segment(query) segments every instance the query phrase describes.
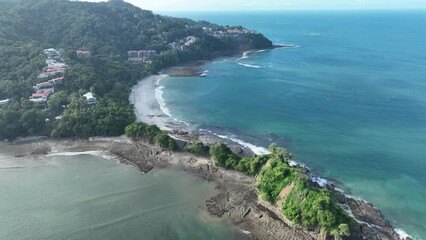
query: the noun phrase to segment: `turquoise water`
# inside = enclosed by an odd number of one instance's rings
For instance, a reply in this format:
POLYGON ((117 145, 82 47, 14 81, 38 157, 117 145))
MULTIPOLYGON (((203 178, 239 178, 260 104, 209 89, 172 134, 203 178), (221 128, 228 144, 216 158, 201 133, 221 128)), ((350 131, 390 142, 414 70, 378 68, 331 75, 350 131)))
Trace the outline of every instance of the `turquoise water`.
POLYGON ((304 163, 316 173, 335 182, 348 193, 374 203, 396 227, 401 228, 417 239, 426 239, 426 35, 426 29, 421 23, 426 22, 426 12, 340 12, 202 13, 168 13, 172 15, 212 21, 219 24, 240 25, 260 31, 276 43, 297 44, 299 48, 252 53, 243 59, 234 58, 218 59, 202 68, 209 71, 207 78, 169 78, 164 81, 164 98, 174 117, 190 123, 196 127, 228 135, 234 135, 245 141, 265 147, 274 142, 285 146, 295 153, 297 161, 304 163))
MULTIPOLYGON (((141 173, 135 168, 119 164, 114 160, 107 160, 100 157, 87 155, 75 156, 59 156, 44 158, 11 158, 0 154, 0 239, 8 240, 37 239, 49 240, 68 239, 114 240, 119 239, 156 239, 235 239, 235 234, 226 222, 213 219, 200 207, 215 191, 215 186, 184 173, 166 170, 155 170, 145 175, 141 173)), ((0 146, 2 152, 6 148, 0 146)))

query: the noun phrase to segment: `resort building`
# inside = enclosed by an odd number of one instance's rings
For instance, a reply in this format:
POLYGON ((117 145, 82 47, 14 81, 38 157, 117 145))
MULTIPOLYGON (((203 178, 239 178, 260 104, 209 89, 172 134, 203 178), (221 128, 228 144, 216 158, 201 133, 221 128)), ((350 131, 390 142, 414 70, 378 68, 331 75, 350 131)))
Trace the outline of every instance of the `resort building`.
POLYGON ((50 49, 46 49, 45 48, 44 53, 47 55, 49 59, 58 58, 59 58, 59 53, 56 49, 52 48, 48 48, 50 49))
POLYGON ((87 104, 92 105, 97 104, 97 100, 93 95, 91 92, 89 92, 83 95, 86 99, 87 104))
POLYGON ((58 78, 52 79, 48 81, 36 84, 36 86, 32 87, 37 90, 39 89, 46 88, 51 88, 56 85, 62 83, 62 81, 64 77, 60 77, 58 78))
POLYGON ((41 89, 36 92, 37 93, 32 94, 32 95, 29 100, 33 102, 39 103, 43 103, 47 102, 48 99, 50 95, 54 93, 54 89, 52 88, 48 88, 50 89, 41 89))
POLYGON ((134 50, 130 50, 132 51, 128 51, 128 60, 131 61, 147 61, 153 57, 157 56, 157 51, 155 50, 140 50, 138 51, 134 50))
POLYGON ((90 51, 78 50, 76 52, 78 58, 84 58, 82 59, 89 58, 91 57, 91 53, 90 51))
POLYGON ((54 71, 50 71, 44 72, 39 73, 38 78, 46 78, 54 76, 60 73, 60 71, 56 71, 58 70, 54 71))

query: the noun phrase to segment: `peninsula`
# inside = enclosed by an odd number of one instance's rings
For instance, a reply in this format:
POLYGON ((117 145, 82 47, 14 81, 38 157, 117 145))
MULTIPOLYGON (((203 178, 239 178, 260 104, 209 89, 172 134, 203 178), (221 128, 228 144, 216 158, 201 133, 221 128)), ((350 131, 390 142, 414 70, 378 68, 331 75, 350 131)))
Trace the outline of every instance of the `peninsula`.
MULTIPOLYGON (((1 11, 0 24, 0 139, 12 141, 18 137, 43 136, 59 139, 89 139, 95 136, 122 136, 125 132, 128 138, 110 138, 94 140, 90 143, 83 142, 72 147, 57 147, 56 151, 75 149, 76 151, 91 150, 103 150, 119 157, 122 162, 134 165, 146 173, 155 167, 169 167, 182 169, 209 180, 214 180, 220 187, 221 193, 206 202, 205 207, 213 216, 222 217, 227 213, 238 228, 248 232, 248 238, 256 239, 400 239, 379 211, 370 204, 347 197, 331 185, 320 186, 309 178, 307 169, 289 164, 293 156, 282 148, 271 146, 270 153, 258 156, 246 149, 233 143, 205 143, 198 133, 192 134, 169 127, 150 125, 143 122, 137 122, 133 107, 128 101, 132 86, 138 84, 138 80, 156 74, 162 69, 196 61, 207 60, 221 56, 227 56, 253 49, 274 49, 273 43, 261 34, 240 26, 221 26, 207 22, 161 16, 133 6, 120 0, 112 0, 101 3, 92 3, 63 0, 30 0, 16 3, 0 4, 1 11)), ((31 151, 17 154, 50 154, 61 140, 44 140, 34 144, 24 145, 31 151)), ((145 115, 146 120, 153 117, 145 115)))

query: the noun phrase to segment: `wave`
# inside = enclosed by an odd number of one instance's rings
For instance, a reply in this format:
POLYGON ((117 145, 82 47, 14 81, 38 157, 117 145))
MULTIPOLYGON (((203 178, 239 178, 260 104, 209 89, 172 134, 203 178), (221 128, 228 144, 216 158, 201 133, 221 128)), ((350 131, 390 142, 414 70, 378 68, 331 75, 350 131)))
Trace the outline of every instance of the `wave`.
POLYGON ((67 157, 77 156, 86 155, 90 155, 100 157, 109 160, 117 160, 117 163, 121 162, 119 161, 118 161, 116 157, 109 154, 105 151, 98 150, 96 151, 89 151, 71 152, 57 152, 46 155, 46 157, 56 157, 60 156, 67 157))
POLYGON ((273 45, 280 47, 278 48, 298 48, 302 47, 302 46, 294 44, 282 43, 277 43, 273 45))
POLYGON ((260 53, 270 51, 269 49, 266 49, 262 50, 258 50, 257 53, 260 53))
POLYGON ((169 108, 167 108, 165 99, 164 99, 163 95, 164 91, 163 92, 164 86, 160 86, 155 89, 155 97, 159 105, 162 112, 163 112, 170 117, 171 117, 171 113, 169 108))
POLYGON ((243 63, 238 63, 238 65, 239 65, 250 68, 256 68, 257 69, 264 68, 264 67, 256 65, 249 64, 243 63))
POLYGON ((321 33, 315 32, 310 32, 312 33, 305 34, 305 36, 321 36, 321 33))
POLYGON ((71 156, 88 155, 101 156, 106 155, 104 151, 83 151, 81 152, 61 152, 53 153, 46 155, 46 157, 61 156, 71 156))
POLYGON ((220 138, 230 140, 243 146, 248 148, 256 154, 259 155, 268 154, 270 153, 269 150, 263 147, 257 146, 253 144, 249 143, 235 137, 231 136, 221 135, 213 133, 215 135, 219 137, 220 138))
MULTIPOLYGON (((167 106, 166 101, 163 96, 164 93, 163 88, 164 90, 164 86, 160 85, 162 79, 159 79, 156 84, 159 86, 155 89, 155 95, 154 95, 156 100, 159 105, 161 111, 176 122, 181 123, 182 123, 188 127, 190 126, 190 124, 184 121, 179 120, 173 117, 172 116, 171 111, 167 106)), ((203 71, 206 72, 208 72, 208 70, 203 71)))
POLYGON ((245 51, 242 56, 243 57, 238 58, 237 61, 249 58, 249 54, 253 52, 251 51, 245 51))
POLYGON ((330 183, 328 180, 320 177, 319 176, 310 174, 310 179, 314 182, 318 184, 320 186, 324 188, 330 183))
POLYGON ((394 229, 397 234, 398 234, 401 239, 413 239, 412 236, 411 236, 403 230, 398 228, 396 228, 394 229))

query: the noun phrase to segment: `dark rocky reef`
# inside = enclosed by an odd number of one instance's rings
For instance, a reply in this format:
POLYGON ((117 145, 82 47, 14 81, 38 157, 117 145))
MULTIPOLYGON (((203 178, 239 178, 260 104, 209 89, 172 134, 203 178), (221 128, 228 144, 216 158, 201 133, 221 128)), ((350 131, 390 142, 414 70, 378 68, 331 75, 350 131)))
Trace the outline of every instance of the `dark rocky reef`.
MULTIPOLYGON (((205 202, 204 207, 210 214, 219 218, 225 217, 230 219, 238 229, 244 233, 244 238, 253 239, 314 240, 320 240, 333 239, 326 235, 316 230, 303 228, 293 224, 284 217, 280 208, 260 200, 255 178, 247 176, 240 172, 227 170, 215 167, 211 159, 198 157, 185 153, 170 153, 162 151, 158 148, 145 142, 136 141, 132 144, 122 143, 113 143, 110 149, 111 153, 120 157, 123 163, 135 165, 142 171, 147 172, 156 167, 170 167, 186 171, 209 181, 215 181, 218 185, 219 193, 205 202)), ((360 223, 360 229, 352 233, 352 236, 343 239, 399 240, 400 238, 386 219, 378 209, 374 208, 372 204, 346 197, 343 193, 335 189, 333 185, 326 186, 332 193, 333 198, 353 214, 354 218, 360 223)), ((233 147, 236 153, 244 154, 244 148, 233 147)))

